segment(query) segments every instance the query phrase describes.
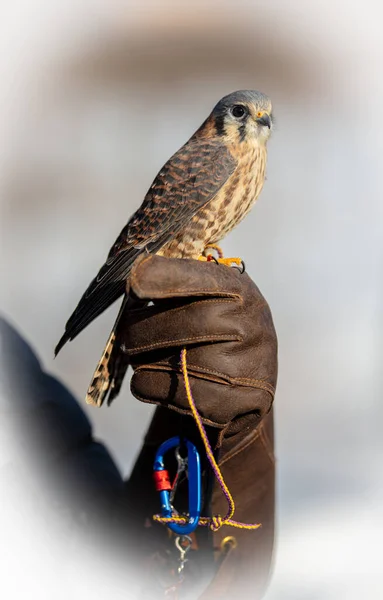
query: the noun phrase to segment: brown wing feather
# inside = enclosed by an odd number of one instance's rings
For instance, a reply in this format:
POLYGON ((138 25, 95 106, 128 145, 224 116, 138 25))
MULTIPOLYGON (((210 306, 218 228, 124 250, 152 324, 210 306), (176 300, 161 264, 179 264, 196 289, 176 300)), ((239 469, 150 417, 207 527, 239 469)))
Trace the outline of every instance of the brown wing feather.
POLYGON ((156 252, 173 239, 174 235, 187 225, 191 217, 203 206, 213 198, 235 170, 236 161, 220 140, 192 137, 165 165, 156 177, 141 206, 131 218, 120 234, 110 251, 105 263, 82 297, 76 309, 66 324, 65 332, 54 351, 56 355, 64 344, 75 337, 94 319, 124 293, 125 284, 134 261, 143 252, 156 252))

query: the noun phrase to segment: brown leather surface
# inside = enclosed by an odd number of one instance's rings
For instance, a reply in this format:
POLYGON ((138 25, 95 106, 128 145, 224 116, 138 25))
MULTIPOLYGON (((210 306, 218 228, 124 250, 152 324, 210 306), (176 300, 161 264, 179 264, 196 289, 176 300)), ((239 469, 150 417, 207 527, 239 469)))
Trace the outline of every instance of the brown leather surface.
MULTIPOLYGON (((198 447, 203 458, 204 453, 195 424, 189 410, 180 367, 180 350, 187 345, 188 372, 195 402, 204 422, 224 477, 236 504, 235 520, 251 523, 262 523, 262 527, 254 532, 224 526, 214 533, 201 528, 197 530, 198 550, 188 562, 188 588, 195 586, 195 599, 230 598, 239 593, 245 598, 260 599, 266 587, 271 566, 274 531, 274 490, 273 419, 272 408, 277 376, 277 340, 269 307, 250 277, 236 269, 213 263, 148 256, 138 260, 133 269, 129 293, 134 297, 154 303, 126 314, 121 328, 124 350, 129 354, 134 370, 131 385, 132 392, 138 399, 159 405, 129 483, 131 514, 135 513, 135 525, 143 554, 155 548, 158 556, 170 543, 165 526, 154 524, 143 531, 143 525, 159 507, 158 496, 144 472, 151 468, 156 449, 161 442, 178 433, 190 438, 198 447), (234 536, 237 546, 226 554, 218 551, 225 536, 234 536)), ((204 458, 204 514, 225 515, 227 510, 226 501, 204 458)))
POLYGON ((261 418, 270 410, 274 395, 277 375, 276 336, 269 307, 258 289, 247 274, 241 274, 239 270, 215 263, 147 256, 136 262, 131 275, 130 294, 142 300, 152 300, 155 305, 127 312, 122 326, 124 350, 130 355, 135 372, 131 382, 132 393, 140 400, 166 406, 181 413, 190 414, 180 367, 180 349, 185 345, 188 349, 187 360, 192 392, 199 411, 206 423, 222 429, 242 415, 251 413, 261 418))

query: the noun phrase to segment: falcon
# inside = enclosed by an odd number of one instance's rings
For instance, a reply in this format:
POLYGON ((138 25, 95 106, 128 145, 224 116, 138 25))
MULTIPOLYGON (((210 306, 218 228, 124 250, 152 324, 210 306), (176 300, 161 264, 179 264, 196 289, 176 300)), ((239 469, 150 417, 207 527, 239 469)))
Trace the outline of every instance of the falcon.
POLYGON ((187 142, 166 163, 155 178, 140 207, 129 220, 112 247, 103 266, 86 290, 66 325, 64 333, 55 350, 55 356, 67 341, 73 340, 85 327, 121 296, 125 294, 122 306, 87 392, 86 402, 100 407, 107 398, 109 404, 118 395, 129 361, 115 341, 122 310, 131 310, 133 301, 125 295, 126 285, 134 261, 143 253, 154 253, 167 257, 197 259, 203 256, 207 246, 216 244, 246 216, 257 199, 264 184, 268 142, 273 124, 271 100, 265 94, 250 89, 231 93, 220 100, 209 116, 187 142))

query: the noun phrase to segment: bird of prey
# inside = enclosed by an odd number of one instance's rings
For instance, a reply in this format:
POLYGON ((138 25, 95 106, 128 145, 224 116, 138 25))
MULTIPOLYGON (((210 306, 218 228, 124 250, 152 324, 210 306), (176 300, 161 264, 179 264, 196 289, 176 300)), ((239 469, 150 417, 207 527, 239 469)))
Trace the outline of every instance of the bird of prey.
MULTIPOLYGON (((187 142, 166 163, 155 178, 140 207, 132 216, 112 247, 104 264, 85 292, 65 327, 65 331, 55 350, 56 355, 68 340, 72 340, 92 321, 124 293, 133 263, 143 253, 155 253, 166 257, 199 259, 208 245, 216 244, 245 217, 257 199, 264 184, 267 153, 266 147, 273 125, 272 106, 269 97, 259 91, 243 90, 231 93, 220 100, 209 116, 187 142)), ((122 306, 87 393, 86 402, 100 407, 107 397, 109 404, 119 392, 129 361, 116 342, 119 319, 123 310, 129 310, 131 300, 125 296, 122 306)))

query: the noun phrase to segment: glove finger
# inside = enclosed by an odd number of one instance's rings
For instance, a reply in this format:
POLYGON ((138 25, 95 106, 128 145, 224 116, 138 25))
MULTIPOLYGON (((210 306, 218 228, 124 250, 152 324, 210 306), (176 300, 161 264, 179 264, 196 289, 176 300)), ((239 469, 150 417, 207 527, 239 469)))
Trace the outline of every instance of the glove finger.
MULTIPOLYGON (((206 425, 222 428, 235 419, 239 415, 255 413, 261 418, 270 410, 273 400, 273 394, 264 389, 223 383, 216 380, 198 377, 194 373, 189 371, 189 380, 193 398, 199 413, 206 425)), ((166 370, 143 365, 136 369, 131 381, 131 390, 133 395, 141 401, 160 405, 184 414, 191 414, 182 374, 170 369, 166 370)))
POLYGON ((225 265, 218 265, 214 262, 206 262, 190 259, 171 259, 153 255, 139 257, 133 266, 130 279, 130 293, 141 299, 148 300, 181 297, 206 296, 231 297, 241 298, 243 290, 250 285, 254 286, 247 274, 240 273, 238 269, 230 268, 225 265))
POLYGON ((199 343, 206 343, 230 341, 242 341, 246 333, 243 329, 243 320, 234 317, 235 313, 242 308, 234 298, 213 298, 204 300, 198 300, 174 307, 174 301, 171 307, 166 303, 148 307, 140 310, 126 311, 121 318, 121 346, 124 352, 131 355, 163 348, 184 346, 199 343))

